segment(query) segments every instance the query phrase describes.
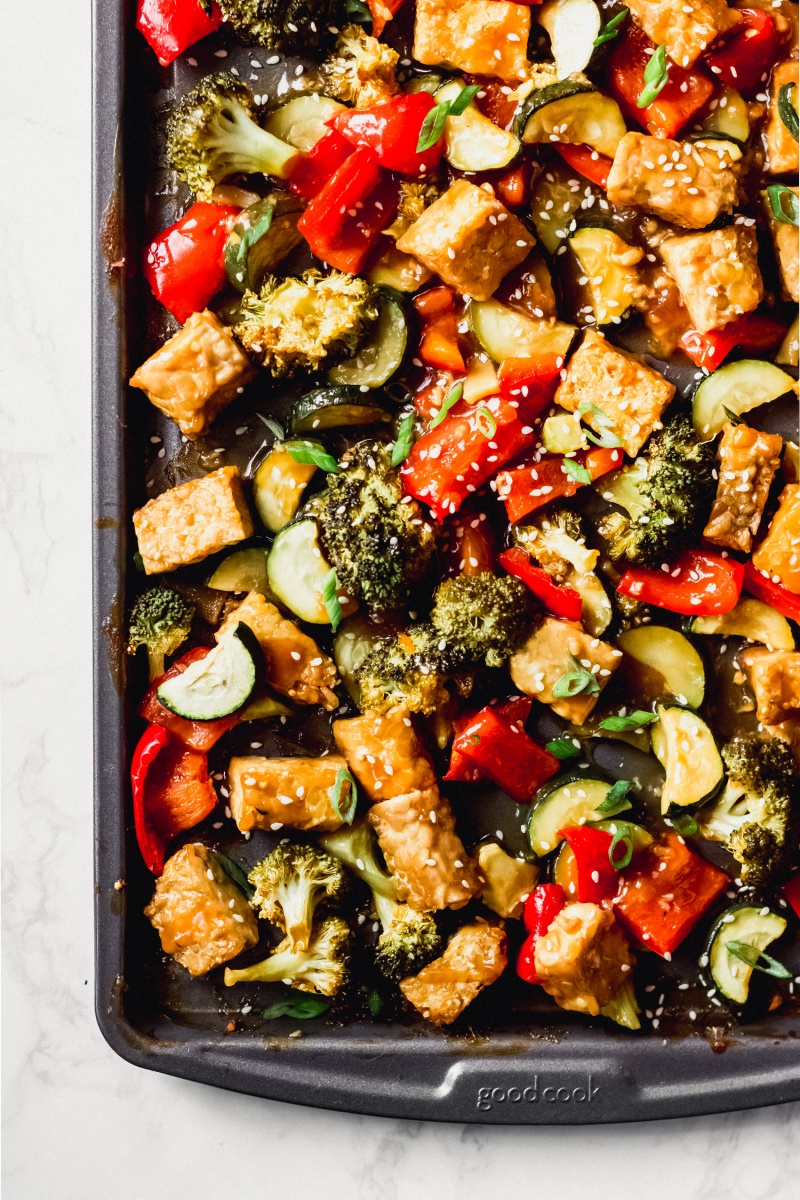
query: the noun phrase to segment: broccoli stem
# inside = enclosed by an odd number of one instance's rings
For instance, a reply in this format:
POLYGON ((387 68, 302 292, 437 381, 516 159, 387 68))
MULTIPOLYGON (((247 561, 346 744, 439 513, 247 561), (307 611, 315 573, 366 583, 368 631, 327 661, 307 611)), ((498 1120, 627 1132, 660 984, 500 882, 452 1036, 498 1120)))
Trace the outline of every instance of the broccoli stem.
POLYGON ((399 905, 397 901, 378 892, 373 890, 373 902, 379 920, 385 933, 389 929, 397 912, 399 905))
POLYGON ((154 647, 148 646, 147 650, 149 669, 149 680, 151 684, 158 678, 164 674, 165 668, 165 653, 154 647))
POLYGON ((226 968, 224 980, 226 987, 239 982, 275 982, 288 979, 292 979, 298 974, 299 968, 306 953, 305 951, 287 949, 282 951, 278 951, 262 961, 249 967, 237 970, 226 968))

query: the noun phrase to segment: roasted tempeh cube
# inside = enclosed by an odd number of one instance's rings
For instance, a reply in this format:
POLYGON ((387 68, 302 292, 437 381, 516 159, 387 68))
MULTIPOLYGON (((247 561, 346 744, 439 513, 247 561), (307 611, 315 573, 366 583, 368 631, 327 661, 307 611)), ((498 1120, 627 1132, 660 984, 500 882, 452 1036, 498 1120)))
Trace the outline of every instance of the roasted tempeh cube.
POLYGON ((451 1024, 477 996, 482 990, 496 981, 507 965, 506 938, 502 923, 490 924, 479 919, 459 929, 450 940, 442 956, 431 963, 415 976, 401 980, 400 987, 404 995, 426 1019, 437 1025, 451 1024))
POLYGON ((800 484, 788 484, 782 491, 779 497, 778 508, 773 517, 766 536, 753 554, 752 563, 755 568, 781 584, 791 592, 800 595, 800 484))
POLYGON ((746 662, 752 687, 756 698, 756 714, 759 721, 766 725, 778 724, 800 715, 800 651, 772 651, 762 652, 758 650, 749 652, 746 662))
POLYGON ((796 179, 800 163, 798 152, 798 143, 793 137, 780 115, 779 108, 780 89, 784 86, 794 84, 796 89, 789 95, 796 109, 798 105, 799 71, 797 58, 778 64, 773 71, 770 87, 769 114, 765 132, 767 152, 766 170, 770 175, 793 174, 796 179))
POLYGON ((417 0, 415 20, 413 56, 420 63, 511 80, 524 80, 528 68, 527 49, 531 21, 530 10, 526 5, 497 0, 417 0))
POLYGON ((705 228, 723 212, 731 211, 737 199, 739 149, 730 142, 714 141, 691 143, 656 137, 630 131, 619 143, 609 175, 607 187, 608 199, 615 205, 640 207, 678 226, 693 229, 705 228))
POLYGON ((535 948, 535 969, 542 986, 562 1009, 597 1015, 604 1006, 611 1002, 631 975, 635 961, 624 935, 610 912, 593 903, 567 904, 556 917, 546 932, 537 942, 535 948))
POLYGON ((144 569, 147 574, 162 573, 200 561, 230 545, 240 542, 252 534, 253 526, 245 498, 238 467, 229 466, 172 488, 153 499, 134 512, 133 522, 144 569))
POLYGON ((718 230, 666 239, 661 246, 661 254, 668 269, 679 287, 683 301, 697 329, 702 332, 718 328, 755 309, 763 297, 763 284, 758 262, 756 236, 751 228, 738 224, 718 230))
POLYGON ((729 8, 725 0, 694 0, 690 5, 684 0, 629 0, 629 7, 635 20, 656 45, 664 45, 669 56, 676 65, 686 68, 692 65, 706 48, 720 35, 733 28, 741 22, 741 15, 734 9, 729 8))
POLYGON ((428 756, 415 729, 411 715, 407 709, 398 707, 382 713, 367 710, 362 716, 333 722, 333 732, 338 748, 345 757, 360 786, 371 801, 389 800, 408 793, 433 788, 436 784, 436 778, 428 756))
POLYGON ((558 715, 580 726, 598 702, 598 694, 586 690, 568 697, 557 697, 552 690, 562 677, 581 668, 594 676, 600 692, 622 660, 622 652, 585 632, 579 623, 546 617, 530 635, 525 643, 511 658, 509 666, 512 679, 521 691, 550 706, 558 715))
POLYGON ((749 553, 761 519, 772 481, 779 466, 783 440, 780 436, 768 434, 752 429, 743 423, 734 425, 729 423, 724 426, 719 448, 719 464, 717 492, 709 520, 703 532, 704 539, 717 545, 749 553))
POLYGON ((269 758, 255 755, 231 758, 228 768, 229 802, 232 816, 240 830, 262 829, 276 831, 284 827, 325 832, 336 830, 344 823, 340 813, 346 809, 349 802, 351 786, 348 778, 343 778, 340 787, 339 812, 332 803, 340 771, 347 771, 346 760, 336 754, 318 758, 300 757, 269 758))

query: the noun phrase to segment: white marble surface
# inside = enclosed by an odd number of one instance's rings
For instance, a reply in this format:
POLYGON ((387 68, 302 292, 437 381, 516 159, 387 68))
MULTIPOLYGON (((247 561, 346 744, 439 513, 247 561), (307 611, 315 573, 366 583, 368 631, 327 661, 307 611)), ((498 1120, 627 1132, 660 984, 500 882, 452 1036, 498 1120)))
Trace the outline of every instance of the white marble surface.
POLYGON ((250 1099, 136 1070, 113 1055, 95 1028, 92 1005, 90 498, 89 217, 90 39, 89 0, 30 0, 4 11, 5 48, 0 96, 3 180, 0 232, 0 452, 3 594, 13 600, 3 619, 4 847, 4 1200, 143 1200, 155 1193, 182 1200, 219 1193, 343 1200, 462 1200, 501 1187, 518 1196, 553 1193, 561 1200, 620 1200, 646 1193, 648 1200, 796 1197, 800 1162, 800 1106, 637 1127, 529 1131, 431 1125, 343 1116, 250 1099))

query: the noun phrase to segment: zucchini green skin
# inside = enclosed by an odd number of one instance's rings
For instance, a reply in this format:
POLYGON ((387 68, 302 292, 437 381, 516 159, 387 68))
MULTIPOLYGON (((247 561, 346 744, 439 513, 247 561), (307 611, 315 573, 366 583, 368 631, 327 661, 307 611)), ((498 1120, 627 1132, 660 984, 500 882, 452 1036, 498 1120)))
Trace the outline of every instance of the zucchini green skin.
MULTIPOLYGON (((389 381, 401 366, 406 353, 408 341, 408 327, 403 305, 392 295, 383 291, 379 319, 369 341, 350 359, 336 365, 327 373, 330 384, 375 389, 389 381)), ((364 393, 360 391, 361 401, 365 404, 364 393)))
POLYGON ((530 117, 533 113, 546 106, 557 101, 582 93, 596 91, 593 85, 568 79, 564 79, 534 90, 524 100, 515 114, 512 126, 512 131, 517 138, 523 139, 524 131, 530 117))
POLYGON ((666 775, 662 796, 662 813, 666 815, 695 810, 715 798, 725 782, 724 765, 712 733, 707 723, 688 707, 672 705, 658 707, 659 720, 651 729, 652 750, 664 768, 666 775), (679 750, 687 757, 676 759, 674 750, 675 738, 670 742, 668 724, 673 724, 685 717, 684 724, 690 726, 681 730, 679 750), (691 774, 693 767, 695 771, 694 782, 691 774), (712 748, 714 757, 712 762, 711 757, 712 748), (688 742, 688 749, 683 745, 688 742))
POLYGON ((331 624, 331 619, 323 600, 324 582, 332 567, 322 555, 318 540, 319 528, 314 517, 302 516, 285 526, 277 535, 270 551, 267 565, 269 582, 273 592, 281 604, 301 620, 313 624, 331 624))
POLYGON ((225 245, 224 260, 229 283, 241 294, 247 290, 258 291, 264 278, 304 239, 296 227, 304 208, 297 198, 287 193, 274 193, 243 210, 233 227, 225 245), (243 236, 271 213, 271 221, 268 227, 255 242, 251 244, 242 260, 239 253, 243 236))
POLYGON ((221 639, 208 656, 190 665, 183 673, 165 681, 158 689, 158 700, 166 708, 189 720, 212 720, 224 717, 242 708, 255 688, 259 663, 263 664, 263 656, 255 636, 246 624, 240 622, 231 633, 221 639))
POLYGON ((761 905, 735 904, 720 914, 709 931, 705 945, 704 956, 707 971, 715 987, 726 999, 738 1005, 746 1004, 753 969, 726 950, 725 941, 740 941, 752 945, 760 951, 764 950, 782 935, 786 928, 786 920, 771 910, 765 913, 761 905))
POLYGON ((630 803, 624 797, 612 811, 598 813, 597 808, 613 784, 607 780, 581 772, 571 772, 556 778, 538 791, 529 816, 527 832, 530 848, 537 857, 543 857, 557 848, 562 839, 558 837, 558 830, 582 821, 596 823, 628 808, 630 803), (585 797, 577 795, 579 789, 585 793, 585 797), (566 795, 566 788, 575 793, 566 795))
POLYGON ((700 383, 693 397, 693 421, 697 435, 702 440, 710 440, 720 432, 728 419, 726 409, 738 416, 777 399, 794 389, 795 381, 785 372, 770 362, 753 359, 743 359, 722 365, 700 383))
POLYGON ((292 411, 291 424, 292 434, 304 434, 346 426, 365 426, 380 423, 388 424, 392 420, 393 412, 386 403, 362 392, 359 387, 343 385, 330 385, 312 390, 296 402, 292 411))

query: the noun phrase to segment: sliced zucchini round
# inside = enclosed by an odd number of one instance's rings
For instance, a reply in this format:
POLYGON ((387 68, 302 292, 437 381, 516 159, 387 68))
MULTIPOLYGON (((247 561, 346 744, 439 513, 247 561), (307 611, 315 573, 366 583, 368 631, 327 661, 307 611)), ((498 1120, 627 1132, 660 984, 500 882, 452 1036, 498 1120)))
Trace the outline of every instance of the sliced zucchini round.
POLYGON ((742 943, 760 953, 783 934, 787 925, 786 920, 777 914, 760 906, 738 904, 732 906, 720 915, 710 930, 705 951, 708 961, 708 968, 715 985, 723 997, 741 1006, 747 1002, 753 967, 731 952, 726 943, 742 943))
POLYGON ((576 327, 559 322, 537 321, 494 300, 472 302, 469 307, 469 318, 472 331, 491 358, 497 363, 508 357, 566 356, 576 332, 576 327))
POLYGON ((521 105, 514 122, 514 131, 525 144, 550 144, 554 141, 570 144, 584 144, 612 159, 620 142, 627 132, 624 118, 616 101, 594 89, 591 85, 572 80, 563 80, 556 83, 534 90, 521 105))
POLYGON ((264 278, 304 239, 297 226, 304 207, 298 198, 288 193, 274 193, 244 210, 237 219, 226 241, 224 256, 225 267, 229 282, 239 292, 258 291, 264 278))
POLYGON ((331 619, 324 602, 324 586, 331 569, 320 548, 317 522, 312 518, 304 518, 286 526, 276 536, 268 560, 268 577, 273 592, 284 606, 302 620, 314 624, 331 624, 331 619))
POLYGON ((348 426, 362 426, 391 422, 392 412, 386 404, 360 391, 359 387, 334 385, 317 388, 301 397, 293 407, 291 420, 292 432, 296 434, 304 434, 348 426))
POLYGON ((551 49, 560 81, 583 70, 588 66, 594 52, 594 43, 601 29, 601 17, 599 9, 593 0, 547 0, 536 14, 536 22, 546 30, 550 37, 551 49))
POLYGON ((741 637, 766 645, 772 650, 794 651, 795 643, 790 624, 785 617, 769 606, 754 598, 741 598, 733 610, 724 614, 698 617, 691 620, 690 630, 693 634, 731 636, 741 637))
POLYGON ((269 453, 257 470, 253 480, 254 499, 258 513, 265 526, 273 533, 277 533, 294 518, 299 508, 305 488, 318 469, 314 464, 297 462, 290 454, 292 441, 284 443, 278 442, 274 443, 269 453))
POLYGON ((573 826, 602 820, 629 807, 631 803, 623 796, 611 811, 597 812, 598 806, 604 802, 612 786, 608 781, 592 777, 580 772, 572 772, 539 789, 529 816, 527 835, 531 850, 538 857, 543 857, 553 851, 562 841, 558 831, 573 826))
POLYGON ((800 359, 800 317, 796 316, 783 341, 776 355, 776 362, 783 364, 797 367, 800 359))
POLYGON ((547 417, 542 426, 541 436, 544 447, 550 453, 566 454, 580 450, 587 445, 578 413, 569 413, 559 408, 555 413, 547 417))
POLYGON ((432 278, 432 274, 427 267, 411 255, 397 249, 394 243, 389 242, 381 255, 367 271, 366 277, 369 282, 378 287, 389 288, 402 293, 414 293, 432 278))
POLYGON ((525 142, 524 133, 530 117, 537 111, 551 104, 582 94, 596 93, 596 88, 587 80, 565 79, 548 83, 543 86, 534 88, 522 101, 514 116, 513 125, 513 132, 525 142))
POLYGON ((653 625, 643 625, 626 631, 618 637, 617 644, 624 654, 622 668, 633 699, 638 703, 657 700, 669 695, 692 708, 699 708, 703 701, 705 678, 702 660, 694 647, 684 635, 668 627, 653 625))
POLYGON ((718 434, 729 419, 725 410, 737 417, 795 390, 795 380, 775 365, 761 360, 743 359, 720 367, 700 383, 693 397, 693 421, 696 432, 703 440, 710 440, 718 434))
POLYGON ((385 624, 378 624, 365 614, 357 613, 342 622, 337 631, 333 643, 333 655, 339 674, 348 693, 357 705, 360 700, 360 689, 355 672, 378 641, 387 637, 393 630, 385 624))
POLYGON ((275 137, 304 152, 308 152, 328 131, 327 122, 345 109, 345 105, 330 97, 313 93, 292 98, 269 114, 263 123, 263 127, 275 137))
POLYGON ((741 145, 746 144, 750 135, 750 123, 748 105, 736 90, 726 87, 708 116, 703 123, 703 132, 707 134, 722 135, 741 145))
POLYGON ((652 749, 665 771, 666 777, 662 790, 661 807, 662 814, 699 807, 713 799, 724 783, 725 776, 724 765, 712 733, 707 724, 695 713, 686 708, 660 706, 656 709, 658 720, 651 728, 651 741, 652 749))
POLYGON ((267 560, 269 551, 264 547, 252 547, 235 551, 222 560, 208 580, 208 587, 222 591, 235 592, 246 592, 255 591, 268 596, 267 560))
POLYGON ((387 296, 383 296, 378 322, 371 338, 354 357, 336 365, 328 373, 328 378, 333 384, 357 387, 378 388, 388 381, 401 366, 406 350, 408 333, 406 319, 401 304, 387 296))
MULTIPOLYGON (((447 117, 444 130, 445 144, 445 158, 452 167, 465 172, 477 172, 504 168, 510 165, 520 152, 520 141, 514 134, 500 128, 478 110, 473 101, 461 114, 447 117)), ((464 85, 462 80, 451 80, 436 92, 437 103, 451 102, 457 99, 464 85)))
POLYGON ((531 196, 531 215, 538 237, 551 256, 562 246, 570 226, 585 197, 586 180, 578 182, 574 173, 569 173, 562 167, 554 164, 554 168, 543 172, 535 182, 531 196))
POLYGON ((620 321, 642 290, 636 265, 644 256, 643 249, 628 245, 614 230, 598 227, 582 227, 572 235, 569 244, 579 262, 587 282, 586 286, 596 323, 600 325, 620 321))
POLYGON ((243 706, 255 687, 259 654, 258 643, 247 625, 240 621, 205 657, 190 664, 185 671, 161 684, 157 693, 159 701, 168 709, 189 720, 212 720, 229 715, 243 706))
POLYGON ((580 572, 571 572, 565 581, 567 586, 578 592, 582 602, 581 622, 586 632, 593 637, 600 637, 610 625, 614 614, 613 605, 600 579, 594 571, 580 572))

